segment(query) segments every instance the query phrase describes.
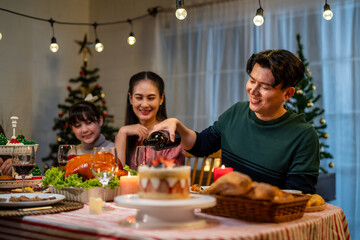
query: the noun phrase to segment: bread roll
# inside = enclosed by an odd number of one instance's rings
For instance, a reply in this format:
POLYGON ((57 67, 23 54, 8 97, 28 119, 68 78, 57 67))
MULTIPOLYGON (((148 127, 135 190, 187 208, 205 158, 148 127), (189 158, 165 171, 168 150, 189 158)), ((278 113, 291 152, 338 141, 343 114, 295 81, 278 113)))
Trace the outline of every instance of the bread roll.
POLYGON ((228 196, 237 196, 245 193, 250 190, 252 181, 250 177, 244 174, 235 171, 233 172, 232 172, 222 176, 215 181, 211 186, 200 193, 209 194, 218 194, 228 196))
POLYGON ((256 200, 281 200, 286 198, 286 199, 290 198, 289 194, 287 194, 281 191, 278 187, 265 183, 261 183, 253 182, 251 190, 243 196, 245 197, 256 200))

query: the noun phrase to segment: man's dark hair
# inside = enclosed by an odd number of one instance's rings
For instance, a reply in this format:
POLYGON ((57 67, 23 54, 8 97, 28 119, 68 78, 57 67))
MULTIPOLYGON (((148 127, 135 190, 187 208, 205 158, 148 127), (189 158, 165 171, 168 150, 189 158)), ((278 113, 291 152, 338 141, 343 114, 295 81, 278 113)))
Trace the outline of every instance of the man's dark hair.
POLYGON ((305 66, 298 57, 289 51, 281 49, 277 50, 265 50, 261 52, 254 54, 248 59, 246 68, 246 72, 250 75, 252 71, 255 64, 258 63, 262 68, 266 68, 270 69, 275 80, 273 87, 275 87, 280 84, 282 84, 282 89, 285 89, 289 87, 294 87, 302 80, 304 76, 305 66))

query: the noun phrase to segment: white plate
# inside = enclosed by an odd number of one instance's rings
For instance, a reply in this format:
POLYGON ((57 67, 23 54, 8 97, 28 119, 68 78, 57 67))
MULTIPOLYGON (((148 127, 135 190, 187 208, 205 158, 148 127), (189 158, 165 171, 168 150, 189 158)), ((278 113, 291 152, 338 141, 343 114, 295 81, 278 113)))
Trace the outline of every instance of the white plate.
POLYGON ((206 226, 208 222, 207 220, 194 214, 194 209, 199 208, 208 208, 216 205, 216 198, 207 195, 195 194, 190 194, 190 199, 176 200, 164 200, 142 199, 136 194, 130 194, 128 195, 123 195, 115 197, 114 202, 120 206, 134 208, 138 209, 137 214, 129 217, 120 221, 120 224, 124 226, 139 229, 174 229, 201 228, 206 226))
POLYGON ((0 198, 7 198, 6 202, 0 202, 0 207, 24 207, 41 206, 54 204, 64 199, 66 197, 63 195, 58 194, 38 193, 15 193, 13 194, 0 194, 0 198), (9 202, 9 198, 13 196, 17 197, 21 196, 25 196, 31 198, 35 198, 33 197, 37 196, 41 198, 48 198, 52 196, 56 198, 57 199, 40 201, 22 202, 9 202))
MULTIPOLYGON (((201 190, 202 189, 201 191, 205 190, 206 189, 210 187, 211 186, 201 186, 201 190)), ((201 192, 194 191, 191 190, 191 186, 190 189, 190 193, 199 193, 201 192)))
MULTIPOLYGON (((0 189, 8 189, 21 188, 22 186, 22 181, 20 180, 8 180, 4 181, 0 181, 0 189)), ((34 179, 36 180, 29 179, 31 180, 24 180, 24 186, 26 187, 36 185, 41 183, 42 181, 42 179, 34 179)))
POLYGON ((16 146, 4 145, 0 145, 0 155, 12 155, 14 146, 16 148, 15 153, 22 153, 26 152, 26 147, 29 146, 34 146, 36 152, 39 145, 40 144, 36 144, 32 145, 28 145, 16 146))

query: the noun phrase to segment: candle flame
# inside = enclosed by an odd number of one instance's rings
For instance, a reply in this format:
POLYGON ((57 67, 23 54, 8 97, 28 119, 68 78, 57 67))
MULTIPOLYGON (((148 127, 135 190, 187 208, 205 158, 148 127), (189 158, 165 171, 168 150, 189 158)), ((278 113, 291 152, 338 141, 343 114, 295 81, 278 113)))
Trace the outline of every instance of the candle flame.
POLYGON ((221 169, 225 169, 225 165, 223 165, 222 164, 221 169))
POLYGON ((132 176, 131 175, 129 171, 128 173, 128 177, 132 176))

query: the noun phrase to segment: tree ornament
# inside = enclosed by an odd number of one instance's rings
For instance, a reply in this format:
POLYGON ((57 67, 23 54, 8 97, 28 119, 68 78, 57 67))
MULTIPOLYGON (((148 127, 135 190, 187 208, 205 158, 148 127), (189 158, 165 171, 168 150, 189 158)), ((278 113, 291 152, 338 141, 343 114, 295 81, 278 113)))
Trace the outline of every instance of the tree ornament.
POLYGON ((324 135, 325 140, 326 138, 327 140, 329 136, 326 132, 324 135))
POLYGON ((316 90, 316 86, 314 85, 312 85, 312 90, 316 90))
POLYGON ((83 71, 84 70, 80 71, 80 75, 82 76, 86 73, 83 71))
POLYGON ((302 94, 304 92, 300 89, 298 89, 297 91, 296 89, 296 94, 302 94))
POLYGON ((54 132, 56 130, 56 126, 53 126, 52 129, 54 132))
POLYGON ((63 112, 61 112, 57 115, 61 118, 63 116, 63 112))
POLYGON ((106 111, 103 112, 103 117, 107 117, 107 115, 108 115, 106 111))
POLYGON ((100 94, 101 98, 105 98, 105 93, 103 92, 101 92, 101 96, 100 94))
POLYGON ((321 124, 325 124, 326 122, 324 118, 321 118, 320 121, 321 124))
POLYGON ((65 129, 68 129, 69 128, 69 124, 65 124, 65 129))
POLYGON ((333 168, 334 167, 334 163, 332 162, 330 162, 329 165, 330 168, 333 168))
POLYGON ((100 87, 100 85, 98 83, 96 86, 96 89, 99 89, 100 87))
POLYGON ((312 107, 313 105, 313 104, 310 100, 307 104, 308 107, 312 107))
POLYGON ((106 100, 104 99, 103 98, 102 102, 105 106, 106 103, 106 100))
POLYGON ((68 91, 71 91, 71 87, 69 85, 67 88, 68 91))
POLYGON ((52 153, 51 152, 47 155, 50 157, 52 157, 52 153))
POLYGON ((61 142, 62 138, 60 137, 58 137, 57 140, 59 142, 61 142))
POLYGON ((48 163, 44 164, 44 172, 45 172, 49 169, 49 165, 47 164, 48 163))
POLYGON ((311 72, 309 68, 307 68, 306 73, 306 74, 309 78, 311 76, 311 72))
POLYGON ((324 148, 322 146, 320 149, 320 152, 324 152, 324 148))

